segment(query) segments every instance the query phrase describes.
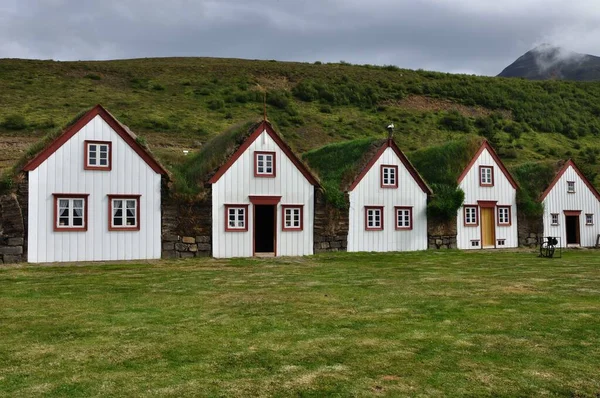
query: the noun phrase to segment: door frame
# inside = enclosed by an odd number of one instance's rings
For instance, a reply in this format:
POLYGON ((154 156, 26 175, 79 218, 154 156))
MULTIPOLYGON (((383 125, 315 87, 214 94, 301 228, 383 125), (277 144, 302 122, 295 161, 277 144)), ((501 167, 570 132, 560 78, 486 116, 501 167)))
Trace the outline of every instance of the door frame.
POLYGON ((277 256, 277 223, 278 205, 281 199, 281 196, 250 195, 249 199, 252 204, 253 213, 252 238, 252 257, 256 256, 256 239, 255 235, 256 217, 256 205, 272 205, 274 213, 273 221, 274 243, 273 241, 274 256, 277 256))
MULTIPOLYGON (((484 238, 483 231, 484 231, 483 227, 484 221, 483 223, 482 210, 484 208, 488 208, 492 209, 492 225, 494 233, 493 242, 493 248, 497 248, 496 229, 496 214, 497 208, 496 210, 497 201, 483 200, 478 201, 478 205, 480 209, 480 225, 481 243, 480 248, 484 250, 484 238)), ((487 247, 488 249, 491 247, 487 247)))
POLYGON ((566 217, 577 217, 576 230, 576 237, 579 242, 570 244, 576 246, 581 246, 581 210, 565 210, 563 211, 565 218, 565 247, 569 247, 568 238, 567 221, 566 217))

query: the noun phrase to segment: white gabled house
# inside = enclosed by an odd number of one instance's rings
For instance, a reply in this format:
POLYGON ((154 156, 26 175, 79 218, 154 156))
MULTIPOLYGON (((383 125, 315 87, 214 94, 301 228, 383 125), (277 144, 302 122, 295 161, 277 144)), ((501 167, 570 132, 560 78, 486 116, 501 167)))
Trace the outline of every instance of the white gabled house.
POLYGON ((32 263, 150 259, 161 258, 161 178, 167 172, 137 140, 134 134, 101 106, 97 105, 89 111, 43 149, 23 167, 28 179, 27 260, 32 263))
POLYGON ((213 256, 219 258, 262 256, 299 256, 313 254, 313 235, 315 188, 320 186, 318 181, 275 131, 269 122, 264 121, 252 127, 252 132, 210 179, 212 186, 212 238, 213 256))
POLYGON ((489 143, 485 140, 458 179, 458 186, 466 193, 463 205, 457 212, 457 245, 458 249, 511 248, 518 247, 516 192, 518 185, 489 143))
POLYGON ((572 160, 568 160, 560 169, 551 183, 540 197, 544 209, 543 218, 543 236, 560 237, 560 246, 565 247, 577 246, 594 247, 600 230, 597 223, 597 219, 600 215, 600 193, 581 172, 572 160))
POLYGON ((427 223, 427 201, 431 190, 392 139, 387 139, 380 147, 348 188, 349 200, 349 225, 347 250, 351 252, 370 251, 376 252, 425 250, 428 246, 427 223))

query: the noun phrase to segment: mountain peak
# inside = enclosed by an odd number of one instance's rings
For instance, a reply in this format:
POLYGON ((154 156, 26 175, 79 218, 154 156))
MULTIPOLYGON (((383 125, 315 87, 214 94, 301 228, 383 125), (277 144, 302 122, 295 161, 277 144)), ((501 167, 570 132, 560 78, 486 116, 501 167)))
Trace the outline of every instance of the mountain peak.
POLYGON ((547 43, 544 43, 537 46, 520 57, 514 62, 503 70, 498 76, 505 77, 521 77, 534 80, 559 79, 585 81, 591 81, 600 80, 600 57, 584 54, 577 53, 555 45, 547 43))

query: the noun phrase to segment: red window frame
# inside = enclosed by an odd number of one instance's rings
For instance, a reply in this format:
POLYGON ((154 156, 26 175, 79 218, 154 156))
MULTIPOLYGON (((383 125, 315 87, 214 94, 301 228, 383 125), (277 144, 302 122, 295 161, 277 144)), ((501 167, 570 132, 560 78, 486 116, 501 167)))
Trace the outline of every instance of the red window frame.
POLYGON ((254 154, 254 176, 260 178, 272 178, 276 177, 276 164, 277 166, 276 157, 276 152, 266 151, 255 151, 254 154), (271 155, 273 160, 272 163, 272 173, 266 174, 268 173, 258 173, 258 156, 261 155, 271 155))
POLYGON ((112 169, 112 141, 99 141, 85 140, 84 143, 84 170, 90 170, 111 171, 112 169), (92 166, 88 165, 89 155, 89 145, 108 145, 108 166, 98 166, 100 165, 92 166))
POLYGON ((479 206, 477 205, 464 205, 463 208, 463 216, 464 226, 467 227, 478 227, 479 225, 479 206), (467 208, 474 208, 475 210, 475 223, 467 223, 467 208))
POLYGON ((382 206, 365 206, 364 208, 365 226, 365 230, 368 231, 380 231, 384 229, 384 207, 382 206), (379 210, 380 214, 380 227, 369 227, 368 224, 368 211, 371 210, 379 210))
POLYGON ((58 232, 84 232, 88 230, 88 202, 89 194, 73 193, 53 193, 54 205, 53 231, 58 232), (60 199, 84 199, 84 204, 83 227, 78 227, 64 226, 62 227, 58 226, 58 205, 60 199))
POLYGON ((512 206, 497 206, 497 225, 500 226, 511 226, 512 224, 512 206), (508 209, 508 223, 501 223, 500 220, 500 209, 508 209))
POLYGON ((413 228, 413 207, 407 206, 395 206, 395 212, 394 210, 395 218, 395 224, 396 230, 412 230, 413 228), (408 227, 404 226, 399 226, 398 223, 398 212, 401 211, 406 211, 404 210, 409 210, 410 224, 408 227))
POLYGON ((495 182, 494 178, 494 167, 492 166, 479 166, 479 185, 483 187, 493 187, 495 182), (491 179, 491 183, 483 183, 482 180, 482 175, 481 173, 483 169, 490 169, 491 171, 490 175, 491 179))
MULTIPOLYGON (((248 211, 249 205, 247 204, 226 204, 225 207, 225 232, 248 232, 249 216, 248 211), (245 219, 244 220, 244 228, 235 228, 229 227, 229 208, 244 208, 245 219)), ((236 216, 237 218, 237 213, 236 216)))
POLYGON ((396 165, 383 165, 383 163, 380 167, 380 186, 381 188, 390 189, 394 189, 398 188, 398 166, 396 165), (389 168, 394 170, 395 176, 394 180, 394 184, 384 184, 384 168, 389 168))
MULTIPOLYGON (((108 200, 108 231, 140 231, 140 226, 141 218, 140 201, 141 195, 137 194, 107 194, 108 200), (125 200, 136 200, 136 226, 113 226, 113 200, 125 200)), ((127 208, 122 208, 124 212, 127 208)))
POLYGON ((303 211, 304 205, 283 205, 281 206, 282 210, 282 231, 303 231, 303 211), (300 224, 299 227, 287 227, 286 224, 286 209, 299 209, 299 220, 300 224))

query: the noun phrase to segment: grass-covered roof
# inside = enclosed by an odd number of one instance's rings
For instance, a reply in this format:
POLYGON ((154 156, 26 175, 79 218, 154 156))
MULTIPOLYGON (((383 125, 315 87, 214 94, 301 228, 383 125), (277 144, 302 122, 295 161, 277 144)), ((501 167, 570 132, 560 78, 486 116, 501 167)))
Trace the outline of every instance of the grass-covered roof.
POLYGON ((179 196, 196 197, 200 199, 206 194, 209 180, 217 171, 238 149, 261 123, 261 121, 248 121, 236 124, 210 140, 203 145, 199 152, 192 155, 183 163, 175 167, 174 172, 173 183, 174 193, 179 196))

